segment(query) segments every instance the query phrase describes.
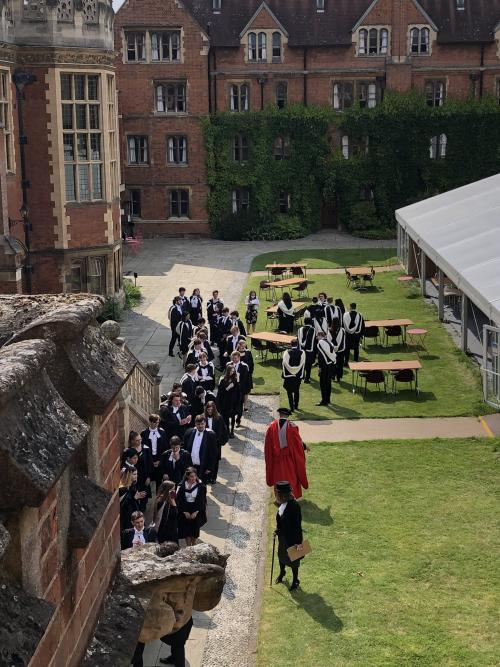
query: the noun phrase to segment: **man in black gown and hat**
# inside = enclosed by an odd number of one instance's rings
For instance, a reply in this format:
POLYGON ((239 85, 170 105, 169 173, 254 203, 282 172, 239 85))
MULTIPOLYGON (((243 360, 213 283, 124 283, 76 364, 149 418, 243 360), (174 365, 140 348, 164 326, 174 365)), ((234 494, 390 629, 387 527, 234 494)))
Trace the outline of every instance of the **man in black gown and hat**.
POLYGON ((302 548, 303 537, 301 521, 302 521, 300 505, 293 496, 291 485, 288 481, 280 481, 275 486, 275 495, 278 511, 276 515, 276 529, 275 534, 278 538, 278 557, 280 568, 280 572, 275 581, 276 585, 282 582, 286 573, 286 566, 291 567, 293 578, 292 583, 289 589, 291 592, 298 588, 300 582, 298 578, 298 574, 301 558, 291 561, 287 549, 293 546, 300 552, 302 548))

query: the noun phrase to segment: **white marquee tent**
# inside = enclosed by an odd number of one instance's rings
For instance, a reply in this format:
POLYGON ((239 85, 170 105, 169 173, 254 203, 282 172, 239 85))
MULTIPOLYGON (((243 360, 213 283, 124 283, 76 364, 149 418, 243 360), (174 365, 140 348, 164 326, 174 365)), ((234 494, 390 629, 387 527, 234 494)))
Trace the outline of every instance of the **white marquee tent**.
POLYGON ((493 322, 500 326, 500 174, 422 201, 395 211, 398 224, 414 242, 477 307, 493 322))

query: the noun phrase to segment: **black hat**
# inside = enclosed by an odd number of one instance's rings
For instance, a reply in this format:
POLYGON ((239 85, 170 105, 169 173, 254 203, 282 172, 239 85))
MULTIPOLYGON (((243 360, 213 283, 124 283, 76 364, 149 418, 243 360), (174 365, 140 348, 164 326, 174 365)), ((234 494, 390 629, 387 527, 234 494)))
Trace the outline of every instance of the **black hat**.
POLYGON ((284 414, 288 416, 289 416, 293 413, 288 408, 284 407, 281 407, 276 411, 280 414, 284 414))
POLYGON ((277 490, 283 493, 291 493, 292 489, 290 483, 287 481, 278 481, 275 486, 276 490, 277 490))

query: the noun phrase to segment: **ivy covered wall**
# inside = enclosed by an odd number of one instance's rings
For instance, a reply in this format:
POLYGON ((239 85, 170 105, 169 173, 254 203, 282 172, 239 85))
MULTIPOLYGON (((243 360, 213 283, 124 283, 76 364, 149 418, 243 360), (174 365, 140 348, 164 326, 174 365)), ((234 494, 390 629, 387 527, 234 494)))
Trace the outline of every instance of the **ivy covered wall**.
POLYGON ((294 106, 279 110, 272 108, 253 113, 221 113, 204 120, 209 186, 209 219, 213 235, 222 238, 294 238, 318 229, 324 217, 359 235, 393 238, 395 231, 394 210, 407 204, 488 176, 500 171, 500 108, 495 99, 462 102, 451 100, 441 107, 429 108, 421 96, 411 91, 406 94, 387 93, 382 103, 373 109, 352 108, 340 114, 328 108, 308 108, 294 106), (248 151, 243 162, 235 162, 233 141, 237 135, 244 137, 248 151), (237 201, 239 212, 233 213, 236 203, 232 194, 235 190, 248 193, 237 201), (289 194, 289 211, 280 214, 280 203, 289 194), (431 137, 435 137, 435 159, 430 158, 431 137), (349 159, 344 158, 342 136, 344 140, 344 152, 349 151, 349 159))

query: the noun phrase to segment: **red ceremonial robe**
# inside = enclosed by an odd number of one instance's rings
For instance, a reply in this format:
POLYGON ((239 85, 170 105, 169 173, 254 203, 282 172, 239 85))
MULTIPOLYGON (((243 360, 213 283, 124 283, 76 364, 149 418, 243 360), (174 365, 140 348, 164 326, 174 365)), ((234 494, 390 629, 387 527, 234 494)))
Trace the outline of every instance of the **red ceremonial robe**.
POLYGON ((286 431, 286 447, 280 449, 279 430, 279 420, 275 420, 268 427, 266 432, 264 449, 266 469, 266 482, 268 486, 273 486, 280 481, 288 481, 291 485, 295 498, 299 498, 303 495, 301 487, 308 488, 304 450, 298 427, 291 422, 287 422, 286 431))

